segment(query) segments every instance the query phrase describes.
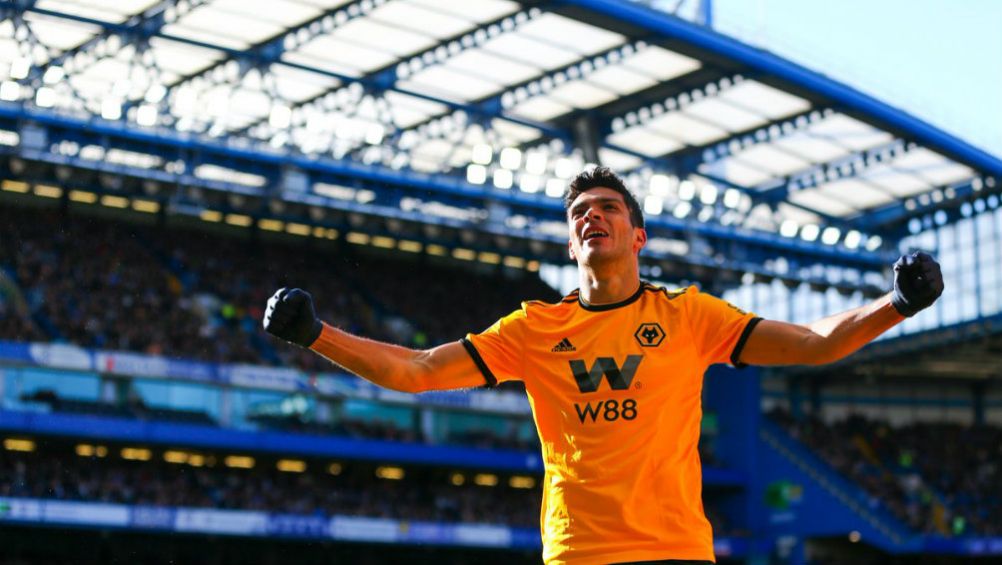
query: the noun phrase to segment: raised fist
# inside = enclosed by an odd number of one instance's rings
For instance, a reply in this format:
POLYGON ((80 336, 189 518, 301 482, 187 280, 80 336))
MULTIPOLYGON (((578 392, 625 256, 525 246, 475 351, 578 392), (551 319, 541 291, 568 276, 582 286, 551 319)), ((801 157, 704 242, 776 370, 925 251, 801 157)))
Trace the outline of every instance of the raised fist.
POLYGON ((286 341, 308 348, 319 336, 322 330, 322 324, 316 315, 311 295, 307 292, 297 288, 291 289, 281 288, 268 300, 266 309, 262 321, 265 331, 286 341))
POLYGON ((893 305, 900 314, 906 317, 910 317, 931 305, 937 300, 944 290, 943 278, 939 264, 928 254, 923 252, 914 252, 898 258, 893 267, 894 273, 894 288, 891 300, 893 305))

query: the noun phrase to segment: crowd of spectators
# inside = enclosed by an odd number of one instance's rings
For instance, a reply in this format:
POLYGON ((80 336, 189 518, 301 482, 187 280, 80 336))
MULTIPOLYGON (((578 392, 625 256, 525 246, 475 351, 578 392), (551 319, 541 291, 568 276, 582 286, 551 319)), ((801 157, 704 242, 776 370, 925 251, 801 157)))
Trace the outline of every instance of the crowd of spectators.
POLYGON ((209 361, 293 365, 309 371, 329 370, 331 364, 308 352, 276 343, 260 329, 260 318, 268 298, 278 287, 299 286, 314 292, 320 316, 340 328, 365 336, 410 346, 425 347, 461 338, 467 331, 479 331, 526 299, 555 299, 559 296, 533 274, 512 278, 495 273, 477 274, 468 269, 430 265, 413 255, 404 260, 377 258, 348 245, 322 246, 308 237, 294 243, 183 228, 143 226, 49 209, 5 207, 0 213, 0 264, 24 293, 30 312, 18 312, 0 303, 0 340, 62 340, 85 347, 132 351, 209 361))
POLYGON ((462 484, 452 484, 452 471, 406 468, 403 480, 377 479, 372 465, 346 463, 339 475, 332 475, 320 463, 303 473, 281 472, 264 462, 252 469, 230 469, 217 462, 212 466, 197 467, 151 461, 130 461, 45 453, 0 452, 0 496, 89 501, 128 504, 254 510, 305 515, 347 515, 397 519, 499 524, 528 527, 537 527, 540 501, 540 488, 522 489, 512 488, 502 481, 495 486, 474 485, 474 473, 466 473, 462 484))
MULTIPOLYGON (((538 528, 541 491, 538 476, 529 488, 510 487, 507 475, 495 476, 493 481, 478 480, 479 472, 429 467, 406 467, 401 479, 378 478, 375 464, 346 462, 337 464, 337 474, 332 474, 328 462, 307 462, 306 472, 284 472, 277 470, 274 461, 260 460, 253 469, 224 467, 222 455, 205 454, 202 467, 158 461, 156 455, 149 461, 117 460, 114 448, 104 457, 78 456, 69 451, 69 446, 61 446, 62 453, 56 449, 34 452, 0 451, 0 497, 22 497, 144 505, 248 510, 319 516, 345 515, 392 519, 493 524, 531 528, 538 528)), ((741 535, 726 526, 721 514, 708 505, 707 512, 717 535, 741 535)))
POLYGON ((875 503, 885 507, 912 528, 923 533, 945 535, 1002 535, 1002 430, 998 426, 919 422, 895 428, 886 422, 855 415, 842 421, 829 424, 816 417, 793 418, 787 411, 775 410, 769 416, 844 475, 861 485, 874 499, 875 503))
MULTIPOLYGON (((139 228, 97 219, 63 214, 60 210, 40 210, 5 207, 0 213, 0 264, 13 274, 29 305, 33 324, 39 321, 50 337, 86 347, 198 358, 213 361, 255 362, 260 357, 245 340, 210 335, 192 297, 184 292, 180 282, 144 247, 139 228)), ((25 334, 14 328, 15 334, 0 334, 5 339, 25 340, 39 336, 25 334)))

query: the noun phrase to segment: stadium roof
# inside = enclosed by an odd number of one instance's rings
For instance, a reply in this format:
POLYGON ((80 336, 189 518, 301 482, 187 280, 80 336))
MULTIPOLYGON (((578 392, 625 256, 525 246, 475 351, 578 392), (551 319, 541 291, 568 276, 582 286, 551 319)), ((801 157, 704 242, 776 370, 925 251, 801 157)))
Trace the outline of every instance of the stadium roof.
MULTIPOLYGON (((720 266, 724 243, 755 246, 754 263, 781 252, 868 270, 887 262, 881 251, 908 217, 960 203, 981 190, 998 190, 1001 161, 904 113, 818 74, 685 21, 635 4, 605 0, 536 1, 482 0, 91 0, 36 0, 0 7, 0 116, 14 123, 39 122, 54 142, 53 128, 86 130, 107 141, 110 134, 128 138, 120 146, 81 138, 64 147, 63 156, 148 169, 252 197, 275 197, 269 186, 283 186, 282 199, 385 215, 435 204, 439 220, 500 235, 552 241, 564 238, 558 200, 568 178, 590 162, 608 165, 625 175, 652 219, 653 251, 705 266, 720 266), (713 249, 702 262, 693 257, 691 233, 705 238, 713 249), (289 166, 306 172, 299 190, 289 190, 289 166), (179 147, 217 157, 177 158, 179 147), (220 154, 212 148, 239 148, 242 154, 220 154)), ((25 144, 23 130, 10 144, 25 144)))

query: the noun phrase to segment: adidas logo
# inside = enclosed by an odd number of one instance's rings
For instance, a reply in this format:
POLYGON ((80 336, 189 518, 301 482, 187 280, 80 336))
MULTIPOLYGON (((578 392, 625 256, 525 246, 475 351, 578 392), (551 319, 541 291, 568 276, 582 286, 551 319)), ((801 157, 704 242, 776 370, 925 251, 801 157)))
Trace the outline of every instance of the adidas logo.
POLYGON ((552 352, 567 352, 576 351, 576 349, 571 343, 566 337, 551 349, 552 352))

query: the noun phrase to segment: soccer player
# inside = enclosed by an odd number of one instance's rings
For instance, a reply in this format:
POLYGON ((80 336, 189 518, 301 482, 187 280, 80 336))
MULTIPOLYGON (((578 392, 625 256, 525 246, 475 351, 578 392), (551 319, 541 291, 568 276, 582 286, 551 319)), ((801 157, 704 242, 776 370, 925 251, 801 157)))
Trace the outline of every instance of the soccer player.
POLYGON ((700 427, 702 378, 708 366, 717 363, 768 365, 823 364, 843 358, 918 311, 932 304, 944 290, 939 265, 922 252, 901 257, 894 266, 894 290, 870 304, 805 325, 765 320, 691 287, 672 292, 639 280, 638 256, 647 239, 641 208, 619 177, 601 166, 574 178, 565 197, 569 256, 578 263, 580 288, 554 304, 531 300, 484 331, 429 350, 414 350, 352 335, 317 320, 310 294, 298 289, 280 289, 268 302, 263 324, 275 336, 310 349, 350 371, 381 386, 407 392, 478 387, 513 380, 524 382, 541 442, 545 469, 541 517, 544 562, 551 564, 597 564, 647 562, 713 562, 712 529, 702 510, 700 463, 697 448, 700 427))

